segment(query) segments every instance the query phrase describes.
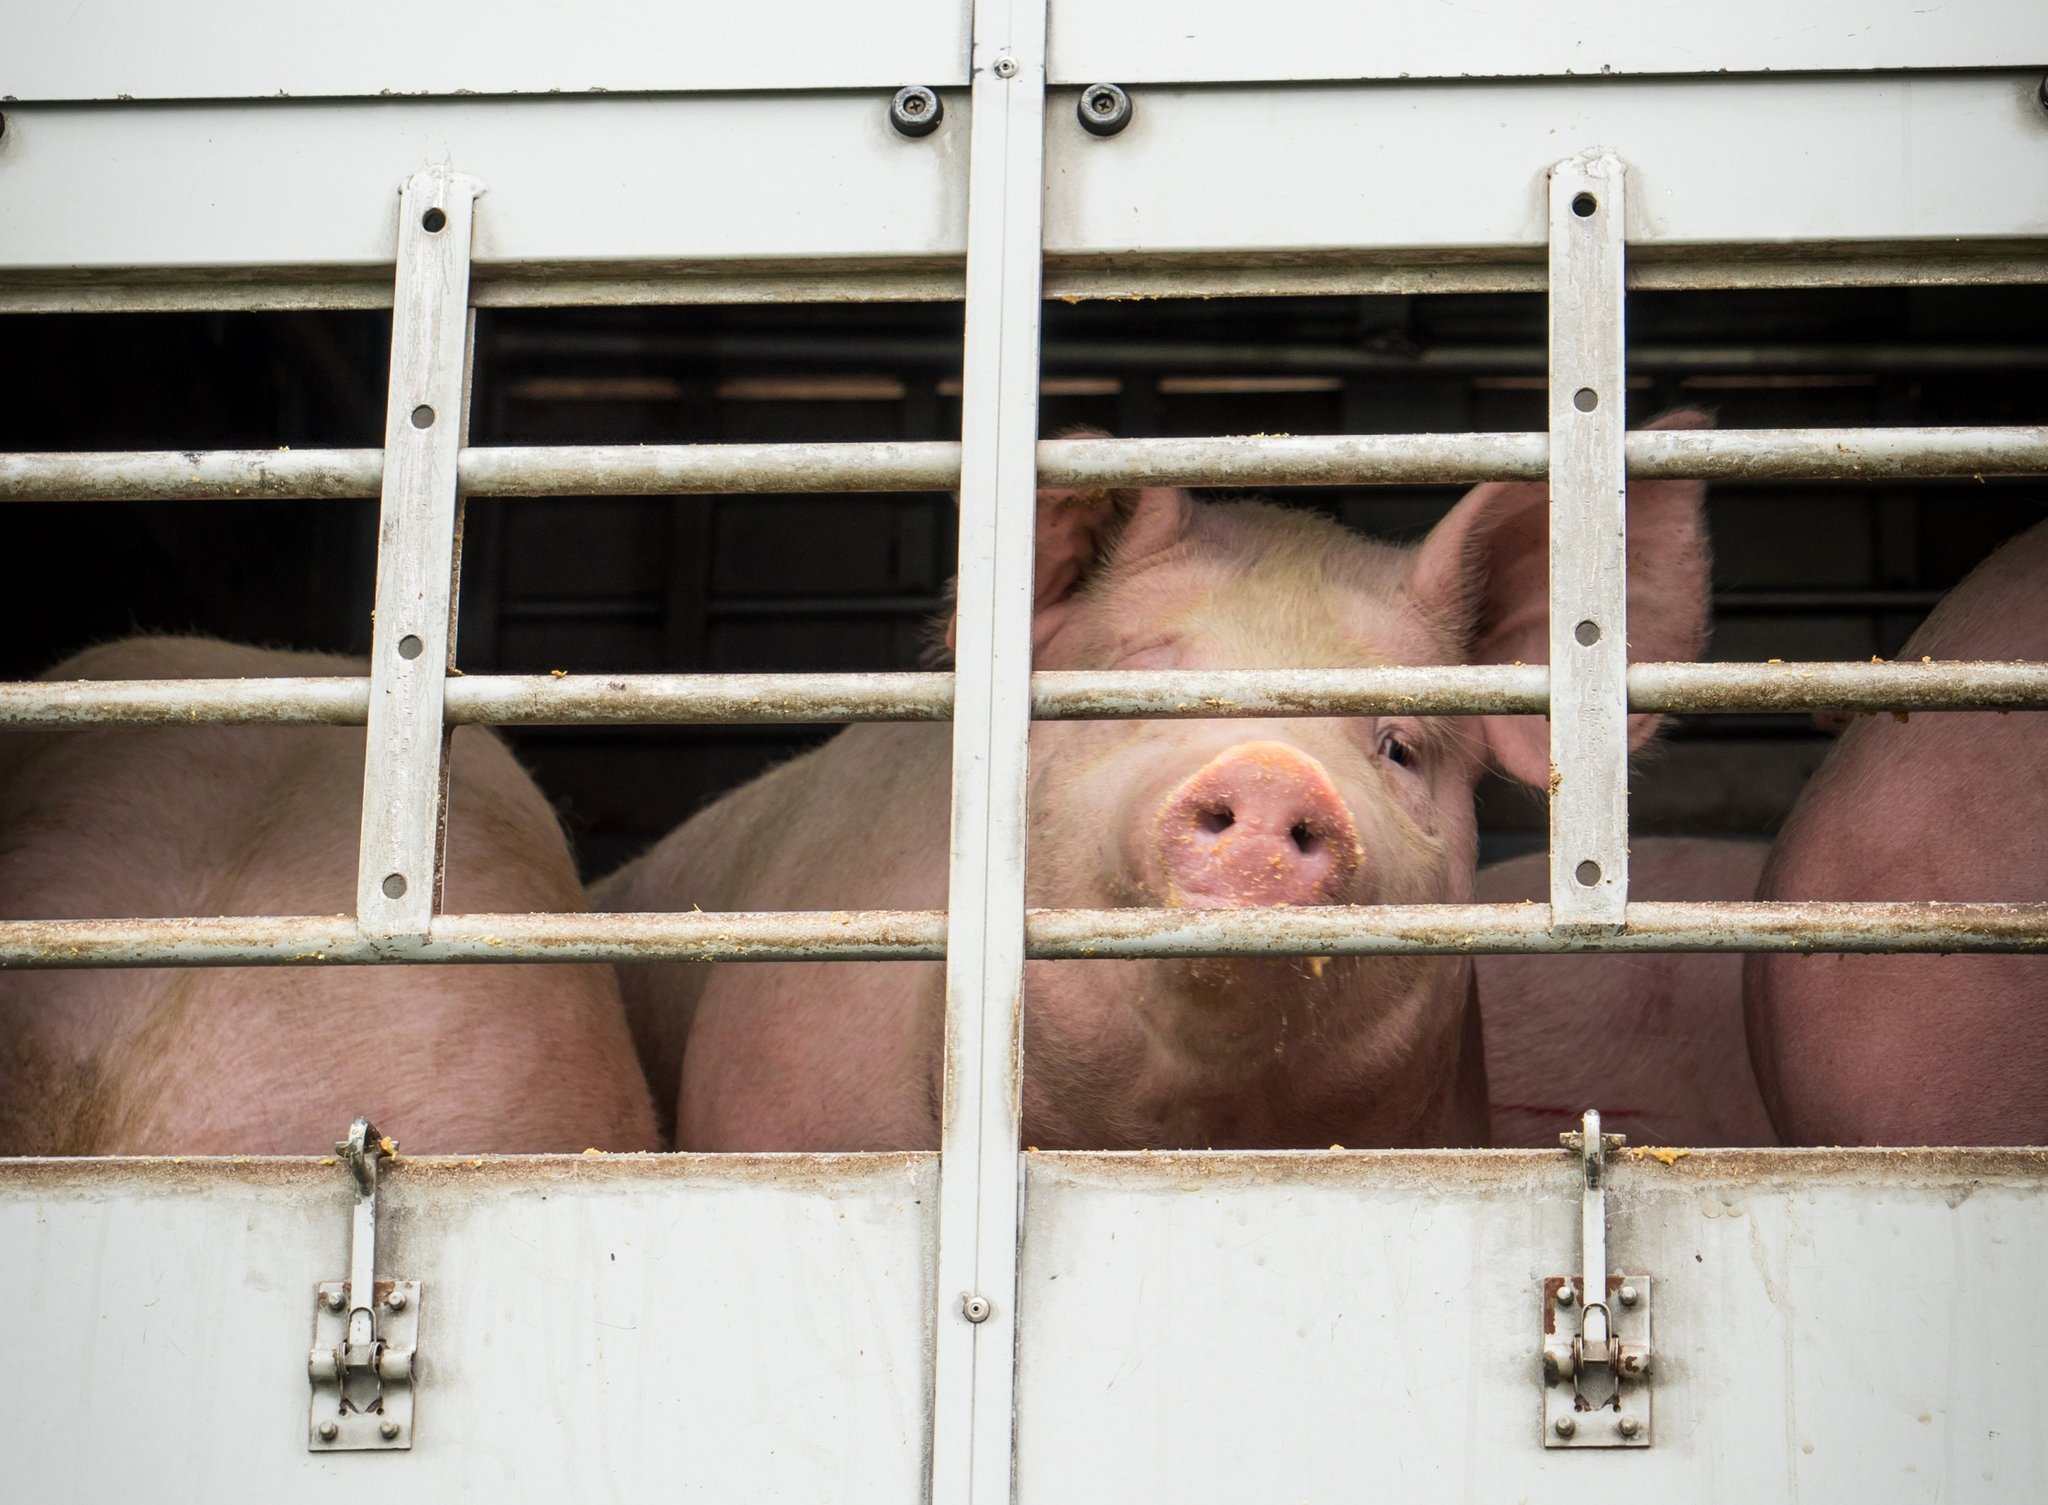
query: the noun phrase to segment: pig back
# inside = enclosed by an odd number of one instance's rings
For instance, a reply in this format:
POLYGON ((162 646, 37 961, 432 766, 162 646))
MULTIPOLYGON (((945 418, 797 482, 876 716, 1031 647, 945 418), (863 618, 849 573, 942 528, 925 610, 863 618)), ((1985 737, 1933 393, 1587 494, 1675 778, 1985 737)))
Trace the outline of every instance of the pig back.
MULTIPOLYGON (((354 1115, 366 1112, 412 1153, 649 1148, 654 1144, 651 1109, 632 1054, 609 967, 390 966, 13 972, 0 977, 0 1150, 9 1153, 311 1153, 326 1150, 354 1115)), ((11 733, 0 739, 0 914, 9 919, 349 913, 353 908, 365 736, 359 727, 109 727, 11 733)), ((544 797, 493 735, 466 727, 451 739, 445 908, 450 911, 580 910, 583 901, 566 845, 544 797)), ((144 638, 98 647, 55 668, 50 679, 361 675, 364 666, 348 659, 260 650, 195 638, 144 638)))
MULTIPOLYGON (((1753 956, 1745 969, 1745 997, 1751 1045, 1766 1102, 1788 1143, 2040 1143, 2048 1140, 2048 957, 2007 954, 1753 956)), ((2048 728, 2041 712, 1859 716, 1844 733, 1803 792, 1774 846, 1758 897, 1776 900, 2041 902, 2048 899, 2048 728)), ((2048 523, 2007 544, 1951 592, 1902 651, 1902 659, 2048 659, 2048 523)))

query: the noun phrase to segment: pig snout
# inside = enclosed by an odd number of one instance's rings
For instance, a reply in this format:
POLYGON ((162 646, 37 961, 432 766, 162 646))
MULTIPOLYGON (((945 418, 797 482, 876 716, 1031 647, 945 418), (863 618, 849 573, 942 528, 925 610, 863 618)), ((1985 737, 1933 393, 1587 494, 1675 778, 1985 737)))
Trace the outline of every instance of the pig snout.
POLYGON ((1362 856, 1352 815, 1321 762, 1282 742, 1254 742, 1226 750, 1178 786, 1161 805, 1155 828, 1170 902, 1187 907, 1307 905, 1334 903, 1361 866, 1362 856))

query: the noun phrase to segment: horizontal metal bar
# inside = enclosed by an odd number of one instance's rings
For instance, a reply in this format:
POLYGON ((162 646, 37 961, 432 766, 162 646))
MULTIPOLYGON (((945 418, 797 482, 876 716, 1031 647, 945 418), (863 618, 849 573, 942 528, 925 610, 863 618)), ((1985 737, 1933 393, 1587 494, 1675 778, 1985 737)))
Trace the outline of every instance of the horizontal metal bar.
MULTIPOLYGON (((462 451, 458 468, 468 497, 943 491, 959 484, 959 445, 944 441, 848 443, 470 448, 462 451)), ((1328 486, 1544 479, 1548 472, 1548 436, 1542 432, 1384 435, 1048 440, 1038 445, 1039 476, 1046 485, 1328 486)), ((2048 426, 1637 431, 1625 437, 1629 475, 1643 479, 1851 479, 2048 474, 2048 426)), ((0 455, 0 501, 370 497, 378 494, 383 464, 377 450, 31 453, 0 455)))
MULTIPOLYGON (((1550 906, 1538 904, 1289 907, 1237 910, 1140 909, 1028 911, 1027 954, 1041 960, 1280 955, 1342 956, 1656 952, 2048 952, 2048 903, 1678 903, 1629 904, 1625 927, 1616 933, 1552 932, 1550 906)), ((928 910, 752 913, 474 914, 437 916, 428 940, 379 943, 361 935, 347 916, 0 921, 0 968, 66 969, 171 966, 256 966, 454 963, 940 960, 945 955, 946 915, 928 910)))
MULTIPOLYGON (((455 676, 446 686, 446 719, 454 725, 551 725, 812 724, 878 721, 944 721, 952 714, 953 676, 937 672, 906 673, 534 675, 455 676)), ((1045 671, 1033 675, 1033 716, 1039 720, 1164 719, 1375 715, 1542 714, 1548 707, 1548 671, 1543 665, 1374 666, 1351 669, 1168 671, 1045 671)), ((1911 663, 1635 664, 1627 671, 1632 710, 1665 713, 1779 712, 1820 709, 1870 711, 2048 710, 2048 662, 1926 661, 1911 663)), ((364 724, 369 698, 367 680, 346 678, 28 682, 0 685, 0 725, 364 724)))

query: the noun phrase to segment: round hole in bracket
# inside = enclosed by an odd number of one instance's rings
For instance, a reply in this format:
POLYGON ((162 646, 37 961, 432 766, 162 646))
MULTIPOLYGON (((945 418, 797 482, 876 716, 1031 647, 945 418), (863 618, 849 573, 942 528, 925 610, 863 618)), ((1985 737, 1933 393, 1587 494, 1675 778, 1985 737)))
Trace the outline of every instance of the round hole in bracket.
POLYGON ((1583 218, 1592 216, 1598 210, 1598 200, 1591 192, 1579 192, 1571 201, 1572 212, 1577 216, 1583 218))
POLYGON ((425 403, 415 407, 411 412, 410 419, 415 428, 423 430, 432 426, 436 416, 433 408, 425 403))
POLYGON ((386 897, 396 899, 403 897, 409 887, 403 874, 391 873, 382 881, 381 888, 386 897))
POLYGON ((1598 863, 1591 860, 1584 860, 1577 865, 1574 875, 1578 883, 1584 887, 1592 887, 1601 880, 1601 869, 1598 863))
POLYGON ((402 637, 396 647, 401 658, 408 660, 420 658, 424 648, 423 640, 416 635, 409 634, 402 637))
POLYGON ((1573 405, 1579 412, 1590 413, 1597 408, 1599 399, 1596 391, 1588 386, 1577 390, 1573 396, 1573 405))
POLYGON ((429 233, 438 233, 446 227, 447 219, 445 211, 437 207, 427 209, 421 219, 422 228, 429 233))
POLYGON ((1581 645, 1590 646, 1598 642, 1601 636, 1601 630, 1598 624, 1590 620, 1583 620, 1576 625, 1574 632, 1575 639, 1581 645))

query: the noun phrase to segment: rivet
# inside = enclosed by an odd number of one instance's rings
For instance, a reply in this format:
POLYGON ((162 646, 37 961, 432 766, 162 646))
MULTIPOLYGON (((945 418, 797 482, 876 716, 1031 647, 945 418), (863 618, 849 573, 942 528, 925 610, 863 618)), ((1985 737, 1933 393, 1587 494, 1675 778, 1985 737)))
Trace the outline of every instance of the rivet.
POLYGON ((1015 76, 1018 71, 1018 64, 1014 57, 1006 54, 997 58, 993 65, 993 71, 998 78, 1008 79, 1015 76))
POLYGON ((1561 1306, 1572 1306, 1576 1299, 1576 1292, 1574 1286, 1568 1282, 1560 1286, 1556 1297, 1557 1303, 1561 1306))
POLYGON ((338 1437, 338 1424, 330 1420, 319 1424, 317 1431, 320 1438, 324 1441, 332 1442, 338 1437))
POLYGON ((1573 1416, 1565 1415, 1557 1418, 1553 1425, 1554 1432, 1561 1438, 1569 1438, 1576 1434, 1577 1425, 1573 1416))
POLYGON ((1639 1298, 1636 1288, 1629 1284, 1624 1284, 1620 1287, 1619 1294, 1620 1301, 1623 1305, 1632 1307, 1636 1304, 1639 1298))
POLYGON ((339 1311, 343 1309, 345 1301, 345 1297, 339 1289, 324 1292, 322 1299, 326 1308, 331 1311, 339 1311))
POLYGON ((379 1430, 380 1436, 387 1441, 397 1439, 401 1429, 399 1423, 395 1420, 387 1418, 379 1424, 379 1430))
POLYGON ((986 1320, 991 1315, 992 1305, 986 1297, 969 1293, 962 1296, 962 1312, 969 1322, 978 1324, 986 1320))
POLYGON ((1620 1434, 1627 1438, 1633 1438, 1640 1432, 1641 1426, 1639 1419, 1633 1416, 1624 1415, 1620 1417, 1617 1424, 1620 1434))
POLYGON ((406 1292, 402 1289, 393 1289, 386 1298, 386 1306, 393 1311, 401 1311, 406 1307, 408 1300, 406 1292))

